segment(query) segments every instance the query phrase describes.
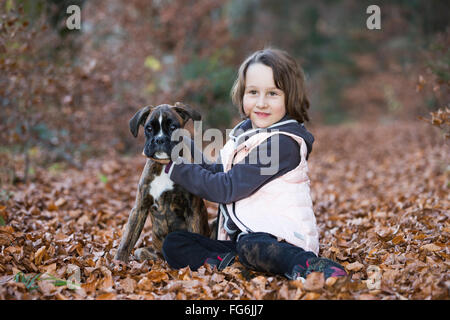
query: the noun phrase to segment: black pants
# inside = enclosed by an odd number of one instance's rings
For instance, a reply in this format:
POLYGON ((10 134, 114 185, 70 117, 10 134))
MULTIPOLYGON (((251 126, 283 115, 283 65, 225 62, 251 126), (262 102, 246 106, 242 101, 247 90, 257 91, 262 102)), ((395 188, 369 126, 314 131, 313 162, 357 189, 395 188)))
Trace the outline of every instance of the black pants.
POLYGON ((241 263, 245 266, 253 270, 272 273, 280 275, 284 275, 291 272, 294 266, 298 264, 306 267, 306 260, 316 256, 313 252, 304 250, 301 248, 285 242, 279 242, 276 237, 270 234, 262 232, 258 232, 241 235, 238 241, 226 241, 210 239, 202 235, 183 231, 176 231, 171 233, 165 238, 162 249, 162 252, 166 260, 171 267, 177 269, 189 266, 191 270, 196 270, 205 263, 206 258, 215 258, 231 252, 237 254, 241 263))

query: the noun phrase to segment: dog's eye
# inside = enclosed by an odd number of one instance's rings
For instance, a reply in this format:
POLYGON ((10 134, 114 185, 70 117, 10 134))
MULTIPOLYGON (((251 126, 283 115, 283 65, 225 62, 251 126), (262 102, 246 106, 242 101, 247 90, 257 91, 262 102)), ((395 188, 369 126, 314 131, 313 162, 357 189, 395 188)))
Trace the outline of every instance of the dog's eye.
POLYGON ((147 133, 151 133, 152 132, 152 128, 148 126, 148 127, 145 128, 145 129, 147 133))
POLYGON ((172 125, 169 127, 171 131, 173 131, 177 129, 178 128, 174 125, 172 125))

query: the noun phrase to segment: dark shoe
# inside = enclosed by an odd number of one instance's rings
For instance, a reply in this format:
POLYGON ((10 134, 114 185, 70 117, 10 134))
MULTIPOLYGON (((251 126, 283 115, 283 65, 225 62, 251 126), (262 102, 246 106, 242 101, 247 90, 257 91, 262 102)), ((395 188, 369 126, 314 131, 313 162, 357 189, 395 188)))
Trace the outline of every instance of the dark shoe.
POLYGON ((311 258, 307 260, 306 265, 307 267, 305 273, 305 278, 309 274, 313 272, 322 272, 324 275, 325 280, 330 277, 340 277, 347 276, 345 269, 338 263, 326 258, 311 258))
POLYGON ((205 264, 209 264, 212 268, 216 267, 218 271, 221 271, 232 264, 234 262, 235 258, 235 253, 231 252, 223 255, 219 255, 215 258, 208 258, 205 260, 205 264))
POLYGON ((315 272, 323 272, 325 280, 330 277, 339 277, 348 276, 344 268, 339 264, 329 259, 325 258, 309 258, 306 262, 306 268, 299 264, 294 266, 294 267, 290 274, 285 275, 288 279, 293 280, 305 280, 308 274, 315 272))
POLYGON ((306 277, 306 268, 298 264, 299 265, 295 265, 291 273, 289 274, 285 274, 286 277, 291 280, 302 280, 304 281, 306 277))

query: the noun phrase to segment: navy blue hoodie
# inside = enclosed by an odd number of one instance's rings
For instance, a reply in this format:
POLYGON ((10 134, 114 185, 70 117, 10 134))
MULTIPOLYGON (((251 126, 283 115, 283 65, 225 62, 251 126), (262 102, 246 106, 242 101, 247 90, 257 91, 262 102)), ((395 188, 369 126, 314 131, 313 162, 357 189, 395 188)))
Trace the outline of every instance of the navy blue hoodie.
MULTIPOLYGON (((271 153, 271 145, 273 136, 268 139, 250 152, 248 156, 241 161, 233 165, 231 169, 225 173, 219 157, 215 163, 209 164, 204 161, 200 164, 181 163, 177 164, 173 163, 170 169, 170 179, 192 193, 200 197, 209 201, 224 204, 232 203, 249 196, 270 181, 284 174, 297 167, 300 162, 300 148, 298 144, 295 140, 288 136, 281 134, 277 135, 279 146, 279 156, 278 171, 272 175, 261 175, 261 168, 268 168, 271 164, 264 164, 265 161, 260 161, 259 157, 261 148, 266 149, 263 153, 270 157, 271 153), (254 159, 257 159, 256 164, 254 159)), ((274 125, 276 130, 283 131, 295 134, 303 138, 307 146, 307 160, 312 148, 314 138, 312 134, 308 132, 304 125, 297 122, 290 122, 283 124, 277 126, 276 124, 292 119, 286 114, 280 121, 273 125, 265 129, 252 130, 251 120, 247 119, 236 128, 250 133, 242 135, 246 138, 255 134, 261 130, 269 130, 274 125)), ((191 149, 192 157, 194 157, 194 153, 200 152, 194 145, 191 139, 191 149)))

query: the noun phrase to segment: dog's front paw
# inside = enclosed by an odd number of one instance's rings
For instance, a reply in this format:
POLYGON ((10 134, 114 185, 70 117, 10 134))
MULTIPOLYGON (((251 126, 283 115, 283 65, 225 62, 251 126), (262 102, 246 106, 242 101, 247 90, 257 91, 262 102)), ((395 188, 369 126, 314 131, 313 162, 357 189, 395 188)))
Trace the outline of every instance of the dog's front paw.
POLYGON ((135 250, 134 255, 135 259, 141 262, 142 262, 146 260, 156 260, 159 258, 158 256, 151 247, 146 247, 142 248, 139 248, 135 250))

